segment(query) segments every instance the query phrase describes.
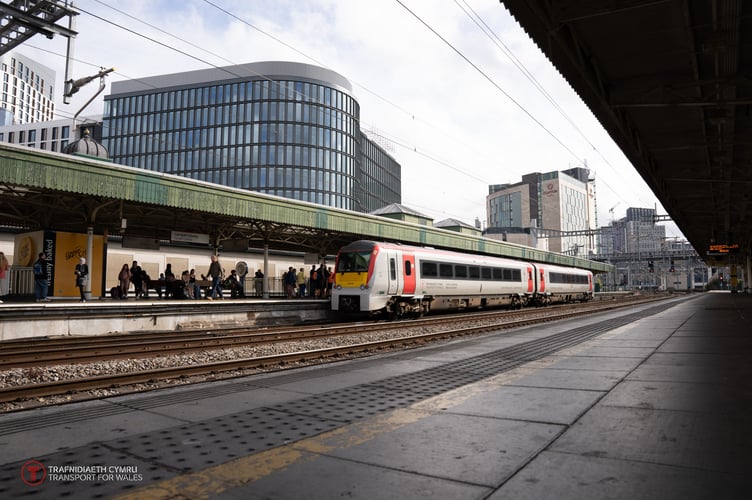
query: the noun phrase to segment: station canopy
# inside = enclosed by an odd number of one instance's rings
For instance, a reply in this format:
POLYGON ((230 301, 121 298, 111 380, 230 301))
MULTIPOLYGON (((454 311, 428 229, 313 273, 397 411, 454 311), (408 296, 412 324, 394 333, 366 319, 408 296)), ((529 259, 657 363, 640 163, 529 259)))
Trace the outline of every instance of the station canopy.
POLYGON ((395 242, 578 267, 600 272, 611 271, 611 265, 452 231, 308 203, 115 164, 91 158, 53 153, 0 142, 0 227, 6 231, 30 231, 42 229, 81 233, 92 227, 93 233, 122 238, 128 246, 147 248, 176 240, 175 235, 196 235, 199 241, 205 235, 207 248, 220 248, 226 251, 241 251, 264 248, 333 255, 344 245, 360 239, 395 242))

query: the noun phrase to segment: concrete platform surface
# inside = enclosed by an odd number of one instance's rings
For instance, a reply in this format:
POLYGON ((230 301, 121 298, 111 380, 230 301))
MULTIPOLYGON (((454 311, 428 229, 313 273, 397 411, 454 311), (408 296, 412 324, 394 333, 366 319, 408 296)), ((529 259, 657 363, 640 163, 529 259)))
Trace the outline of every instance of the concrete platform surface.
POLYGON ((752 296, 711 293, 581 319, 515 330, 392 354, 170 390, 0 415, 0 498, 77 498, 408 499, 747 499, 752 493, 752 425, 748 424, 752 400, 752 296), (558 350, 536 354, 520 349, 546 338, 562 338, 590 331, 588 340, 563 344, 558 350))

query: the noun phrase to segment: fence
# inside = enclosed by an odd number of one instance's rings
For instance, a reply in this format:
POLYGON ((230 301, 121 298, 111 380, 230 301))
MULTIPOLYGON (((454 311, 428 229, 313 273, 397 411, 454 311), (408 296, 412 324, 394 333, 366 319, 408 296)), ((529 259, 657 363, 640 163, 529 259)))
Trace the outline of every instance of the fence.
POLYGON ((35 291, 35 284, 33 272, 33 268, 29 267, 11 266, 9 280, 9 295, 34 295, 35 291))

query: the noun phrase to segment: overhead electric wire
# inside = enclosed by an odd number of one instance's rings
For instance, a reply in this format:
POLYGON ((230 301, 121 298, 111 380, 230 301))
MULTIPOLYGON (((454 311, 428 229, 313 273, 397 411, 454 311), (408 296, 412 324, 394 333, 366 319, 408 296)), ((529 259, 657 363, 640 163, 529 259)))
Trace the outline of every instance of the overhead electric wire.
MULTIPOLYGON (((465 7, 459 4, 458 0, 454 0, 455 4, 465 13, 496 46, 505 54, 514 65, 533 85, 572 127, 611 169, 617 174, 616 168, 593 143, 587 135, 579 128, 575 122, 558 103, 554 97, 549 94, 545 88, 526 67, 523 62, 516 57, 514 53, 472 7, 468 4, 466 0, 461 0, 465 7)), ((599 180, 618 197, 625 203, 630 203, 622 197, 620 193, 604 180, 599 180)))
POLYGON ((581 163, 586 163, 556 135, 550 130, 529 111, 505 90, 492 78, 472 61, 461 51, 458 49, 419 16, 409 8, 400 0, 394 0, 417 20, 464 60, 492 85, 504 95, 519 109, 537 124, 551 137, 581 163))

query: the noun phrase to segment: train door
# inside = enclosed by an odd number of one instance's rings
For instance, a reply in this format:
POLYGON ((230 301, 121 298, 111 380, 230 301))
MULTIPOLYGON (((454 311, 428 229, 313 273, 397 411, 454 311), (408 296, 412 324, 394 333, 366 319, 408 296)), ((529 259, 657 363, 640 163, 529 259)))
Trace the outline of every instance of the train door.
POLYGON ((401 263, 398 252, 389 251, 386 256, 387 258, 387 280, 388 282, 387 295, 397 295, 401 293, 401 263))
POLYGON ((545 270, 543 268, 539 268, 538 270, 539 274, 539 280, 537 290, 540 294, 546 292, 545 270))
POLYGON ((416 279, 415 258, 413 254, 403 253, 403 261, 404 279, 403 294, 408 295, 412 295, 415 293, 416 285, 416 279))
POLYGON ((527 292, 532 294, 535 290, 534 289, 534 285, 533 281, 534 273, 535 271, 533 266, 528 266, 527 269, 527 292))

